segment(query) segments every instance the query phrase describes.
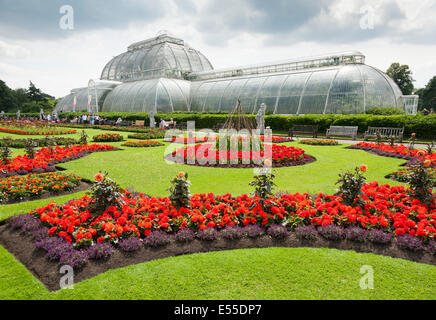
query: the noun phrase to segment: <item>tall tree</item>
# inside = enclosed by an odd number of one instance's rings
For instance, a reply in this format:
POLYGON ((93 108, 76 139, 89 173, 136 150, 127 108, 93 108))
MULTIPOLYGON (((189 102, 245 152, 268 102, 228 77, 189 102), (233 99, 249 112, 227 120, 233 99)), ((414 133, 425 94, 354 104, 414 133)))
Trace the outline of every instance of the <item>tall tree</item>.
POLYGON ((27 90, 27 94, 30 101, 36 101, 34 102, 43 101, 44 99, 44 97, 40 89, 36 88, 36 86, 30 80, 30 84, 28 89, 27 90))
POLYGON ((413 82, 415 81, 412 77, 412 72, 409 67, 408 65, 400 65, 400 63, 392 63, 390 67, 388 69, 386 73, 392 78, 399 87, 404 95, 410 95, 413 93, 414 87, 413 82))
POLYGON ((0 110, 2 110, 6 112, 10 112, 14 110, 16 103, 13 90, 12 90, 8 87, 4 81, 0 80, 0 110))
POLYGON ((422 102, 423 108, 425 108, 429 110, 432 108, 436 111, 436 76, 434 76, 428 83, 426 87, 423 89, 422 94, 422 102))

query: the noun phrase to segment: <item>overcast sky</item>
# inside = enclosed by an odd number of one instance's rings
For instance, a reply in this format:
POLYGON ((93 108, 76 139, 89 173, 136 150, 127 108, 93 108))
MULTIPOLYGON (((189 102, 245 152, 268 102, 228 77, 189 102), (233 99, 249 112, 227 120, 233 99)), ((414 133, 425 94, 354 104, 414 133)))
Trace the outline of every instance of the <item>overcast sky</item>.
POLYGON ((361 51, 366 57, 366 63, 385 71, 393 61, 409 65, 416 80, 415 87, 424 87, 436 71, 436 0, 287 0, 157 0, 0 0, 0 78, 13 88, 28 86, 30 79, 44 91, 57 97, 65 96, 73 88, 86 86, 89 79, 98 79, 105 64, 114 56, 124 52, 131 43, 153 37, 161 30, 167 30, 207 56, 215 68, 221 68, 274 61, 342 51, 355 50, 361 51), (74 30, 61 29, 59 22, 66 13, 60 13, 60 7, 70 5, 74 11, 74 30))

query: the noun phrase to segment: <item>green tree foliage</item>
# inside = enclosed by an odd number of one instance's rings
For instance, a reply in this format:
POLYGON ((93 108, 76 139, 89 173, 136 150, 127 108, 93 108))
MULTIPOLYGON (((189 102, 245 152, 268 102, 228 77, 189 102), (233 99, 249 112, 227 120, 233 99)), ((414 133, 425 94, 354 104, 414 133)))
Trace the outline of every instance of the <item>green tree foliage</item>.
POLYGON ((436 76, 434 76, 428 83, 426 87, 415 91, 415 94, 419 95, 419 110, 423 110, 425 108, 429 111, 432 107, 436 112, 436 76))
POLYGON ((412 73, 408 65, 400 65, 400 63, 392 63, 390 67, 388 69, 386 73, 392 78, 399 87, 404 95, 409 95, 413 93, 414 86, 412 81, 416 81, 412 78, 412 73))
POLYGON ((31 82, 28 89, 20 88, 13 90, 7 86, 4 81, 0 80, 0 109, 8 113, 15 113, 18 109, 23 113, 39 113, 41 108, 47 113, 52 112, 56 104, 59 100, 50 95, 44 93, 31 82))

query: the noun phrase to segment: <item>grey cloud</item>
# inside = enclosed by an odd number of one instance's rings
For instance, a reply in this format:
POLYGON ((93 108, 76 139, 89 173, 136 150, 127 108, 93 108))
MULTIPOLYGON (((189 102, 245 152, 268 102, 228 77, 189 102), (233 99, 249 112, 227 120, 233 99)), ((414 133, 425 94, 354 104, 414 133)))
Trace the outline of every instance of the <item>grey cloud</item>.
POLYGON ((0 36, 7 38, 13 38, 30 39, 34 38, 51 39, 68 36, 72 32, 80 32, 97 29, 106 28, 122 28, 128 26, 129 22, 138 21, 150 22, 165 15, 167 2, 163 1, 154 1, 126 0, 122 1, 112 0, 93 0, 89 1, 83 0, 0 0, 0 36), (74 31, 68 31, 62 30, 59 26, 59 21, 62 15, 59 11, 63 5, 70 5, 74 10, 74 31))

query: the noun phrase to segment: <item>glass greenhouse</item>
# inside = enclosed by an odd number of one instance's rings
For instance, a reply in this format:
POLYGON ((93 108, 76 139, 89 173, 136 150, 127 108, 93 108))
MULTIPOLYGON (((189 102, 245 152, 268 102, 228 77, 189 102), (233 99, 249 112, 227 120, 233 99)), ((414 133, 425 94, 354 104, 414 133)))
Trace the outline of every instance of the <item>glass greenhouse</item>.
POLYGON ((125 53, 120 54, 107 63, 102 72, 100 80, 90 80, 87 87, 72 90, 70 94, 62 99, 56 107, 56 111, 88 111, 147 112, 151 111, 165 113, 177 111, 214 112, 232 112, 239 98, 246 113, 256 113, 262 103, 265 103, 270 114, 350 114, 363 113, 370 108, 379 107, 396 107, 411 113, 416 113, 417 101, 416 96, 403 96, 400 89, 391 78, 381 71, 365 64, 365 58, 362 53, 355 51, 297 59, 251 66, 215 70, 205 56, 188 45, 182 40, 163 33, 155 38, 131 44, 125 53))

